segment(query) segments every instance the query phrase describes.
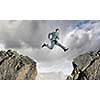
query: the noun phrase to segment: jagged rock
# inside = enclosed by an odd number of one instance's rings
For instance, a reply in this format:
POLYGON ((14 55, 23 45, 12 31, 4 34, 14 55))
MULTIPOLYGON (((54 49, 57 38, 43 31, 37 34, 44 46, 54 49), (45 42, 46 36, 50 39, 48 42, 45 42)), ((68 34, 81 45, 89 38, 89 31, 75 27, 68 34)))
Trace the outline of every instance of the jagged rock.
POLYGON ((79 56, 74 59, 73 60, 72 65, 73 63, 73 68, 74 68, 71 74, 71 76, 70 74, 67 78, 67 80, 100 80, 100 50, 98 51, 91 51, 87 53, 83 54, 79 56))
POLYGON ((36 66, 36 62, 34 61, 30 58, 29 57, 18 54, 16 51, 8 50, 7 52, 5 51, 0 51, 0 80, 34 80, 36 78, 37 72, 36 66))

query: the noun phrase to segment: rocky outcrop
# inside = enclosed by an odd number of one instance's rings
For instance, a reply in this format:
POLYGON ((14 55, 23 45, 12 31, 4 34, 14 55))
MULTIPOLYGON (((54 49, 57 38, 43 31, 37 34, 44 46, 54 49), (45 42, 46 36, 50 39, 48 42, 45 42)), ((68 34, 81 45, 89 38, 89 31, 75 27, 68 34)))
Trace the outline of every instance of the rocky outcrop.
POLYGON ((70 76, 67 77, 67 80, 100 80, 100 50, 96 51, 91 51, 87 53, 83 54, 79 56, 74 59, 73 60, 72 65, 73 63, 73 68, 74 68, 70 76))
POLYGON ((9 50, 7 51, 0 51, 0 80, 34 80, 36 78, 37 72, 36 66, 36 62, 34 61, 30 58, 26 56, 21 55, 15 51, 9 50))

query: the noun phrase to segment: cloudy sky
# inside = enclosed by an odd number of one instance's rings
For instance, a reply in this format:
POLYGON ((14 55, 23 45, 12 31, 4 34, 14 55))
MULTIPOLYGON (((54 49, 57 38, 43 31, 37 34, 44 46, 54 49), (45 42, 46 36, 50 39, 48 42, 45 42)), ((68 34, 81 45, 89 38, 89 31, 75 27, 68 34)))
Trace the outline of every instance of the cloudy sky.
POLYGON ((14 49, 23 54, 23 55, 27 55, 37 61, 38 71, 41 72, 64 71, 62 72, 69 73, 72 69, 72 64, 71 66, 72 59, 82 53, 92 50, 96 50, 100 49, 100 44, 99 46, 100 40, 100 21, 94 20, 3 20, 1 21, 0 22, 0 48, 3 49, 14 49), (69 48, 69 51, 65 53, 62 49, 56 46, 55 46, 53 50, 50 50, 46 48, 41 48, 42 43, 47 42, 45 43, 50 43, 47 37, 50 32, 54 31, 55 28, 60 28, 60 38, 59 42, 60 42, 65 46, 69 48))

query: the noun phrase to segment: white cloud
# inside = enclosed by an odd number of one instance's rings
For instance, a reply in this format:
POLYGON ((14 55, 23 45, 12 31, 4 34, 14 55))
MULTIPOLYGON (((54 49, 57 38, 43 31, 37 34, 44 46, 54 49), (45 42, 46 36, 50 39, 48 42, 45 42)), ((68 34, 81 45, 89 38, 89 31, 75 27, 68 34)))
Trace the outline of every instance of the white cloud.
POLYGON ((94 24, 93 21, 89 21, 88 23, 80 24, 80 27, 75 27, 77 28, 71 29, 73 30, 69 32, 66 36, 64 40, 64 41, 67 47, 68 46, 70 49, 68 57, 70 58, 70 59, 76 56, 77 56, 82 53, 92 50, 96 50, 100 49, 100 44, 99 46, 100 40, 100 21, 94 21, 94 24))

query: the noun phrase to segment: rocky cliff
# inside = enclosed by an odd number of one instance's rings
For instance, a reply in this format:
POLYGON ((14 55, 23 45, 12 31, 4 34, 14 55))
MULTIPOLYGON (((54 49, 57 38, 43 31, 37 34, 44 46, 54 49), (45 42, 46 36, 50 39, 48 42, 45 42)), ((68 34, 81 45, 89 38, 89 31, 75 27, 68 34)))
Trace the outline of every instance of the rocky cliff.
POLYGON ((26 56, 21 55, 15 51, 9 50, 7 51, 0 51, 0 80, 34 80, 36 78, 37 72, 36 66, 36 62, 34 61, 30 58, 26 56))
POLYGON ((83 54, 79 56, 72 60, 74 61, 72 62, 74 70, 72 71, 71 75, 67 77, 67 80, 100 80, 100 50, 96 51, 91 51, 87 53, 83 54))

